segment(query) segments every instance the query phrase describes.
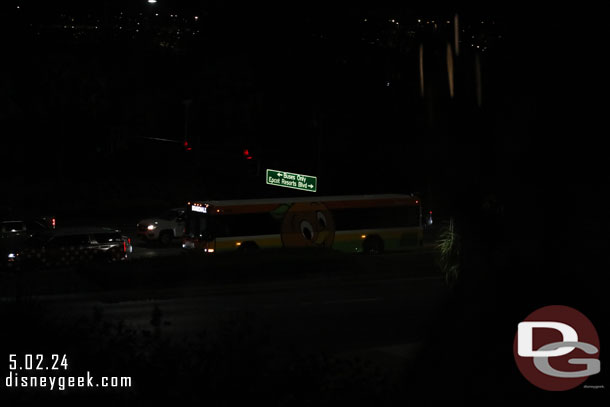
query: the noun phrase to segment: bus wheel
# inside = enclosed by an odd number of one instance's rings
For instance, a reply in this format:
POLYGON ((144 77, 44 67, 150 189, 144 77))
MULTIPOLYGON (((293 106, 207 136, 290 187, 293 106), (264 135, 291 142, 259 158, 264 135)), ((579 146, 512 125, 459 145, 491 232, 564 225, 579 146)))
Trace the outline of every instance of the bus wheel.
POLYGON ((245 241, 240 245, 239 250, 241 252, 246 253, 250 253, 255 252, 259 250, 259 246, 255 242, 251 241, 245 241))
POLYGON ((384 245, 383 241, 378 235, 373 235, 366 238, 363 243, 363 253, 371 255, 383 253, 384 249, 384 245))
POLYGON ((162 244, 160 245, 165 247, 167 246, 171 243, 173 236, 172 232, 165 230, 167 231, 162 231, 159 236, 159 243, 162 244))

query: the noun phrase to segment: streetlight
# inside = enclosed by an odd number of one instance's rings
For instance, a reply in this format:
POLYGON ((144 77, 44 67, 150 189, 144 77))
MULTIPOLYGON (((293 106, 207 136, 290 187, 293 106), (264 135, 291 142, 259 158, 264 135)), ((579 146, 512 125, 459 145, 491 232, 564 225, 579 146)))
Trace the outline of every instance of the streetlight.
POLYGON ((157 3, 157 0, 147 0, 149 4, 153 4, 157 3))

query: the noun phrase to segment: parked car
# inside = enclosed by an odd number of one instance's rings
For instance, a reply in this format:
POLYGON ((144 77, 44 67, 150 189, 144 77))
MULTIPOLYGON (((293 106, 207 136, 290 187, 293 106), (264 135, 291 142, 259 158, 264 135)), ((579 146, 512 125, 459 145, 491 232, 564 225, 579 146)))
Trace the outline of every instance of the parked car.
POLYGON ((9 261, 12 253, 12 261, 17 263, 18 267, 31 269, 64 266, 95 262, 100 263, 119 261, 127 259, 132 248, 128 238, 122 235, 119 230, 96 227, 88 227, 86 228, 68 228, 36 234, 24 242, 23 247, 19 250, 9 254, 9 261))
POLYGON ((144 219, 138 222, 137 227, 137 233, 139 238, 147 242, 157 242, 164 246, 169 245, 174 238, 180 238, 184 235, 185 225, 185 208, 173 208, 158 217, 144 219))
POLYGON ((32 236, 33 234, 54 229, 55 219, 49 220, 42 218, 30 219, 26 220, 22 219, 13 219, 0 221, 0 239, 26 238, 32 236))
MULTIPOLYGON (((0 255, 3 260, 0 264, 0 268, 11 268, 18 259, 17 256, 25 241, 26 241, 36 234, 48 232, 53 230, 51 224, 41 218, 24 220, 10 219, 0 221, 0 255)), ((56 222, 53 217, 52 225, 56 222)))

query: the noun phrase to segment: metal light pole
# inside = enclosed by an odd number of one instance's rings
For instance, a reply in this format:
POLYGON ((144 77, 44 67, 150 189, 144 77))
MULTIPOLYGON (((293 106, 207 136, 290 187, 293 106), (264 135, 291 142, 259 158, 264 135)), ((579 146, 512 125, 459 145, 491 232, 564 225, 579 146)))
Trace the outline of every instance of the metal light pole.
POLYGON ((184 141, 188 143, 188 132, 189 128, 188 124, 189 118, 189 108, 192 103, 192 99, 184 99, 183 102, 185 108, 184 123, 184 141))

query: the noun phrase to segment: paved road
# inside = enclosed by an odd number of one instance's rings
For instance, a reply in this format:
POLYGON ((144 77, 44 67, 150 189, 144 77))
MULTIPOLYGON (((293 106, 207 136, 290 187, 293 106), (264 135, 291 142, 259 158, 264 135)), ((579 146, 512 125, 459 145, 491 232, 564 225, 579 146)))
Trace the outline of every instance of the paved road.
POLYGON ((185 251, 180 247, 172 245, 171 247, 155 247, 150 245, 146 245, 136 242, 133 246, 133 251, 129 257, 133 259, 150 258, 173 256, 178 256, 185 251))
POLYGON ((64 318, 92 315, 94 308, 100 310, 105 320, 124 323, 137 330, 155 331, 151 323, 155 306, 161 311, 160 333, 169 336, 189 336, 214 327, 219 321, 228 320, 246 322, 270 337, 276 347, 295 347, 315 351, 328 351, 358 349, 419 342, 429 317, 434 315, 447 292, 444 282, 440 278, 438 277, 398 278, 363 281, 338 281, 310 280, 232 285, 153 292, 147 299, 125 300, 109 292, 96 299, 59 296, 44 299, 46 311, 64 318))
MULTIPOLYGON (((272 364, 294 363, 309 355, 335 356, 343 360, 371 362, 382 369, 385 375, 399 375, 406 359, 414 358, 427 338, 428 327, 438 320, 449 291, 434 264, 434 255, 425 249, 412 252, 390 253, 378 256, 335 255, 321 251, 320 257, 282 253, 243 256, 215 257, 215 261, 200 263, 217 269, 218 278, 209 278, 180 268, 175 264, 198 268, 198 259, 185 256, 128 262, 88 271, 57 270, 23 275, 44 288, 59 278, 65 279, 55 289, 41 290, 31 298, 40 309, 45 320, 69 322, 58 326, 71 326, 70 321, 101 314, 102 321, 122 324, 136 332, 148 334, 135 338, 143 343, 156 335, 181 343, 184 338, 197 339, 197 335, 205 331, 209 337, 221 339, 218 343, 228 343, 226 350, 232 351, 231 342, 236 341, 237 355, 257 354, 272 355, 272 364), (242 332, 254 338, 239 345, 242 332), (318 267, 323 269, 316 272, 302 272, 318 267)), ((70 354, 79 355, 79 340, 75 350, 70 348, 70 354)), ((48 332, 36 331, 42 341, 48 332)), ((85 352, 94 345, 84 342, 85 352)))

